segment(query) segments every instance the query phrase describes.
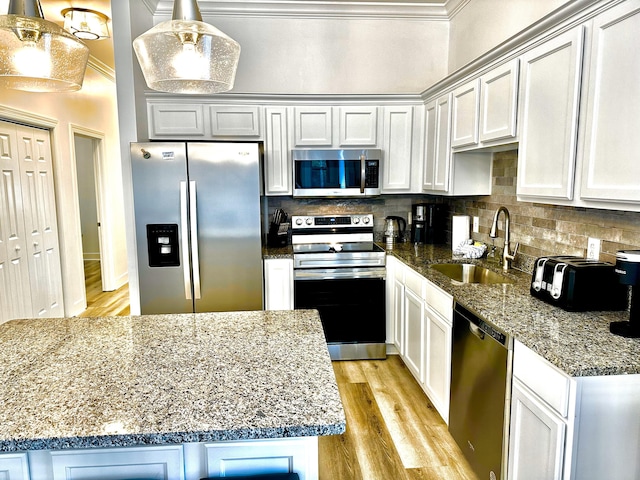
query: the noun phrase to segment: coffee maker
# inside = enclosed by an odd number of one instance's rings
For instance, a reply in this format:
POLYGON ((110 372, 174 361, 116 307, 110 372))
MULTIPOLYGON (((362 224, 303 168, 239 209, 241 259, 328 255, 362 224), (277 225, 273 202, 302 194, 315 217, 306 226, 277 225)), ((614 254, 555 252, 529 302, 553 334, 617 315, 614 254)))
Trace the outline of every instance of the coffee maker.
POLYGON ((640 250, 622 250, 617 252, 615 272, 618 276, 618 281, 623 284, 631 286, 631 296, 630 317, 629 321, 612 322, 610 325, 610 332, 628 338, 636 338, 640 337, 640 250))
POLYGON ((421 203, 412 205, 412 215, 411 238, 412 243, 423 244, 440 244, 446 242, 446 234, 445 230, 446 218, 446 209, 445 205, 441 204, 421 203))

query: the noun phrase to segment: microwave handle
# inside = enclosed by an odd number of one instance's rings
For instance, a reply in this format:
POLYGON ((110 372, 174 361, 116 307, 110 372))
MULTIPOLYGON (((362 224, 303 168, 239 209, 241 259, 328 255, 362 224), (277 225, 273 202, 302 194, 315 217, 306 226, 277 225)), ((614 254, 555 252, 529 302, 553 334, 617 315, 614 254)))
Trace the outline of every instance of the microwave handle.
POLYGON ((366 168, 366 157, 363 153, 360 157, 361 165, 361 180, 360 193, 363 194, 365 193, 366 168))

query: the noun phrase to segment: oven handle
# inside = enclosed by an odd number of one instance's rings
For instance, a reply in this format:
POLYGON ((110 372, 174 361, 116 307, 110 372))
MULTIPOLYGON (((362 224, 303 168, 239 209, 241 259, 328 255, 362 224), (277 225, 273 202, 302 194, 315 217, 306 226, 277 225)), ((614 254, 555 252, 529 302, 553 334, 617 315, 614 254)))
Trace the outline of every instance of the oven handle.
POLYGON ((294 281, 317 280, 346 279, 379 279, 384 280, 386 277, 386 272, 384 268, 346 269, 348 268, 339 269, 298 269, 294 270, 294 281))

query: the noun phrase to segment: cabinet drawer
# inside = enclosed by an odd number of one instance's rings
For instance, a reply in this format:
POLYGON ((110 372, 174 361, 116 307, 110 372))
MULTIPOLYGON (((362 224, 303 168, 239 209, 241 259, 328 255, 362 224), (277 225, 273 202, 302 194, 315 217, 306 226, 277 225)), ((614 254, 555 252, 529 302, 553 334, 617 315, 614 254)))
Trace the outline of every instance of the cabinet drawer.
POLYGON ((568 416, 568 404, 571 386, 571 378, 566 375, 540 356, 516 340, 514 343, 514 352, 513 375, 517 378, 549 405, 554 410, 564 418, 568 416))
POLYGON ((421 275, 415 271, 410 268, 405 268, 405 287, 411 290, 420 297, 424 298, 425 294, 424 289, 425 283, 427 282, 425 278, 421 275))
POLYGON ((447 321, 447 322, 452 327, 453 305, 453 297, 441 289, 431 282, 427 280, 426 283, 426 302, 429 307, 447 321))

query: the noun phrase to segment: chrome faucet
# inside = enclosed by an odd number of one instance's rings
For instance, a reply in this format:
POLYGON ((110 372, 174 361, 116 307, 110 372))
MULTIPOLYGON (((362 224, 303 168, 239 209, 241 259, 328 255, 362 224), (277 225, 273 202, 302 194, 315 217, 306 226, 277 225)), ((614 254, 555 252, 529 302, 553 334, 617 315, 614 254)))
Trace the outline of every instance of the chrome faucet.
POLYGON ((495 213, 492 226, 489 234, 491 238, 497 238, 498 223, 498 219, 501 212, 503 212, 505 219, 504 228, 505 234, 503 254, 503 270, 508 270, 517 253, 519 247, 519 243, 516 243, 515 250, 511 253, 509 252, 510 248, 510 215, 508 210, 505 206, 500 206, 495 213))

